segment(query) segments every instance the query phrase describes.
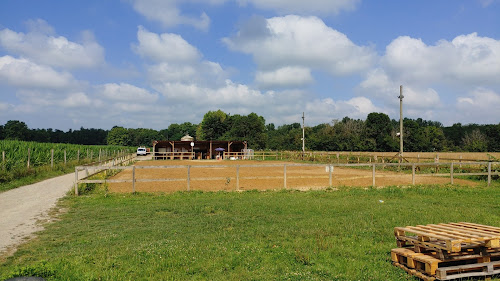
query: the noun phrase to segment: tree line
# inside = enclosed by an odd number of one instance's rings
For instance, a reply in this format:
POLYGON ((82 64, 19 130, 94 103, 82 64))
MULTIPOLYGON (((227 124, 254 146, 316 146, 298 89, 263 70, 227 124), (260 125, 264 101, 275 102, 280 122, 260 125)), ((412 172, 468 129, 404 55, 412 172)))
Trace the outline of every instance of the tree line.
MULTIPOLYGON (((127 128, 116 126, 109 130, 97 129, 84 129, 63 131, 50 129, 31 129, 22 121, 12 120, 0 127, 0 139, 9 139, 42 142, 79 144, 90 145, 151 146, 154 140, 179 140, 188 133, 197 140, 247 140, 250 148, 257 150, 302 150, 302 127, 300 123, 295 123, 276 126, 272 123, 266 124, 265 119, 253 112, 247 115, 231 114, 219 110, 207 112, 199 125, 186 122, 180 124, 172 123, 165 129, 159 130, 140 128, 127 128)), ((305 145, 307 150, 326 151, 378 151, 382 152, 399 151, 399 120, 390 119, 388 115, 376 112, 368 114, 366 120, 344 117, 343 119, 317 125, 305 127, 305 145)), ((462 125, 458 123, 445 127, 440 122, 405 118, 403 135, 404 151, 426 152, 433 151, 445 151, 496 152, 500 151, 500 124, 483 125, 473 124, 462 125)))

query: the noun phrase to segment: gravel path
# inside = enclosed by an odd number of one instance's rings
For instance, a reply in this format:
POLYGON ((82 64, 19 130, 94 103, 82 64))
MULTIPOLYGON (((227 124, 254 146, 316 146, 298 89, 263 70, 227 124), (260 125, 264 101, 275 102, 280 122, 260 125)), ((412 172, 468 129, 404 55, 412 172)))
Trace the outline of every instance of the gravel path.
MULTIPOLYGON (((10 190, 0 194, 0 256, 15 251, 15 247, 31 236, 35 232, 42 230, 44 228, 37 221, 50 218, 49 211, 56 206, 57 201, 66 195, 68 191, 74 189, 75 173, 71 173, 65 175, 45 180, 44 181, 10 190)), ((136 158, 140 160, 147 160, 151 159, 151 155, 136 158)), ((110 161, 106 163, 102 163, 102 165, 109 166, 115 163, 110 161)), ((79 172, 79 179, 84 178, 84 172, 79 172)), ((90 173, 97 171, 91 169, 90 173)))
POLYGON ((51 208, 55 207, 57 201, 64 196, 74 186, 75 174, 72 173, 50 179, 30 185, 24 186, 1 193, 0 194, 0 255, 4 253, 19 244, 33 233, 43 229, 37 222, 38 220, 48 218, 48 213, 51 208))

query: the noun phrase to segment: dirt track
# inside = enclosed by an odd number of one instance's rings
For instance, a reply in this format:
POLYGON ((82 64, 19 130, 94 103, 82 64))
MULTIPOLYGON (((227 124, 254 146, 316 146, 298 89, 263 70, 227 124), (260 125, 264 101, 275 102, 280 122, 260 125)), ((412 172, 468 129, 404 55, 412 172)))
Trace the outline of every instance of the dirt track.
POLYGON ((12 252, 15 246, 31 236, 35 232, 43 229, 37 221, 49 218, 48 214, 49 210, 55 207, 57 201, 64 196, 73 186, 75 175, 72 173, 43 181, 30 185, 20 187, 15 189, 0 193, 0 256, 7 252, 12 252))
MULTIPOLYGON (((172 165, 183 166, 188 165, 197 166, 218 165, 231 167, 190 167, 190 190, 216 191, 221 190, 236 190, 236 165, 282 165, 277 167, 239 167, 239 190, 253 190, 282 189, 284 185, 284 171, 283 164, 294 164, 289 162, 271 161, 209 161, 205 160, 199 161, 170 161, 144 161, 136 163, 136 167, 145 166, 161 166, 172 165)), ((144 182, 137 182, 135 186, 137 192, 164 192, 183 191, 187 190, 187 167, 180 168, 162 168, 146 169, 136 168, 136 180, 158 180, 165 179, 168 181, 144 182)), ((329 184, 329 173, 325 170, 325 166, 315 167, 299 167, 287 166, 287 188, 303 190, 326 188, 329 184)), ((372 186, 372 170, 334 167, 332 186, 372 186)), ((412 175, 387 171, 376 171, 376 186, 401 185, 410 185, 412 181, 412 175)), ((450 178, 425 175, 416 175, 416 184, 444 184, 450 182, 450 178)), ((109 191, 114 192, 132 192, 132 183, 109 183, 109 191)), ((132 176, 132 170, 125 170, 111 179, 130 180, 132 176)), ((455 179, 453 183, 465 185, 477 185, 473 181, 455 179)))

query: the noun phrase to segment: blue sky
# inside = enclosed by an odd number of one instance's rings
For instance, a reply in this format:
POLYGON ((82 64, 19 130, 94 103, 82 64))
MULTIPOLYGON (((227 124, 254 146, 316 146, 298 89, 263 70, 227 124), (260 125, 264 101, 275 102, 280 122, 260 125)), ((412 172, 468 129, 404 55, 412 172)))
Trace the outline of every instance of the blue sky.
POLYGON ((0 3, 0 124, 10 120, 22 120, 32 128, 78 129, 83 126, 108 129, 115 125, 131 128, 141 127, 159 129, 167 128, 169 124, 185 122, 199 123, 207 111, 220 109, 231 114, 247 114, 254 112, 265 117, 267 123, 286 124, 301 121, 302 112, 306 113, 306 124, 312 126, 347 117, 363 119, 371 112, 384 112, 394 119, 399 118, 399 84, 404 86, 404 113, 406 117, 438 121, 448 126, 458 122, 464 123, 497 124, 500 120, 500 0, 380 1, 356 0, 152 0, 23 1, 5 0, 0 3))

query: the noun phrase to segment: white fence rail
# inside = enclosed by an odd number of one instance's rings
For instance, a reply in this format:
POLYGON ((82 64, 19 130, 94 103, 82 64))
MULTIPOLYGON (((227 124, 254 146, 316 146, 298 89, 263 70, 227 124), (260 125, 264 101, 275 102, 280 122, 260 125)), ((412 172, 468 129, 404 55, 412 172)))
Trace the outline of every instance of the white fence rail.
POLYGON ((449 172, 443 173, 419 173, 418 176, 437 176, 450 177, 450 183, 453 184, 454 180, 457 176, 487 176, 487 184, 490 186, 493 175, 500 175, 500 172, 496 171, 492 172, 492 165, 499 165, 500 162, 461 162, 459 165, 477 167, 474 169, 486 168, 487 172, 454 172, 459 163, 375 163, 353 164, 274 164, 252 165, 239 164, 237 165, 175 165, 153 166, 121 166, 115 165, 105 166, 79 166, 75 168, 75 195, 78 195, 78 184, 85 183, 132 183, 132 192, 136 192, 135 184, 138 182, 170 182, 174 181, 183 182, 187 182, 187 191, 191 191, 191 181, 196 180, 203 180, 207 181, 216 180, 223 180, 227 177, 191 177, 191 170, 199 168, 235 168, 236 191, 240 189, 240 179, 283 179, 283 188, 287 189, 287 179, 295 178, 287 175, 287 167, 324 167, 329 174, 328 186, 332 186, 333 175, 334 167, 344 167, 371 168, 372 172, 372 186, 376 186, 376 174, 377 168, 397 167, 399 169, 411 167, 412 175, 412 184, 415 185, 416 172, 417 168, 425 166, 435 166, 437 172, 439 167, 440 169, 449 168, 449 172), (182 168, 187 169, 186 177, 182 178, 142 179, 136 179, 136 169, 176 169, 182 168), (88 173, 89 168, 97 172, 93 174, 106 170, 123 170, 127 169, 132 170, 132 177, 129 179, 111 179, 97 180, 87 179, 92 175, 88 173), (262 168, 265 167, 282 167, 283 171, 283 176, 269 176, 241 177, 239 172, 240 168, 262 168), (87 171, 84 177, 80 178, 80 171, 87 171))

